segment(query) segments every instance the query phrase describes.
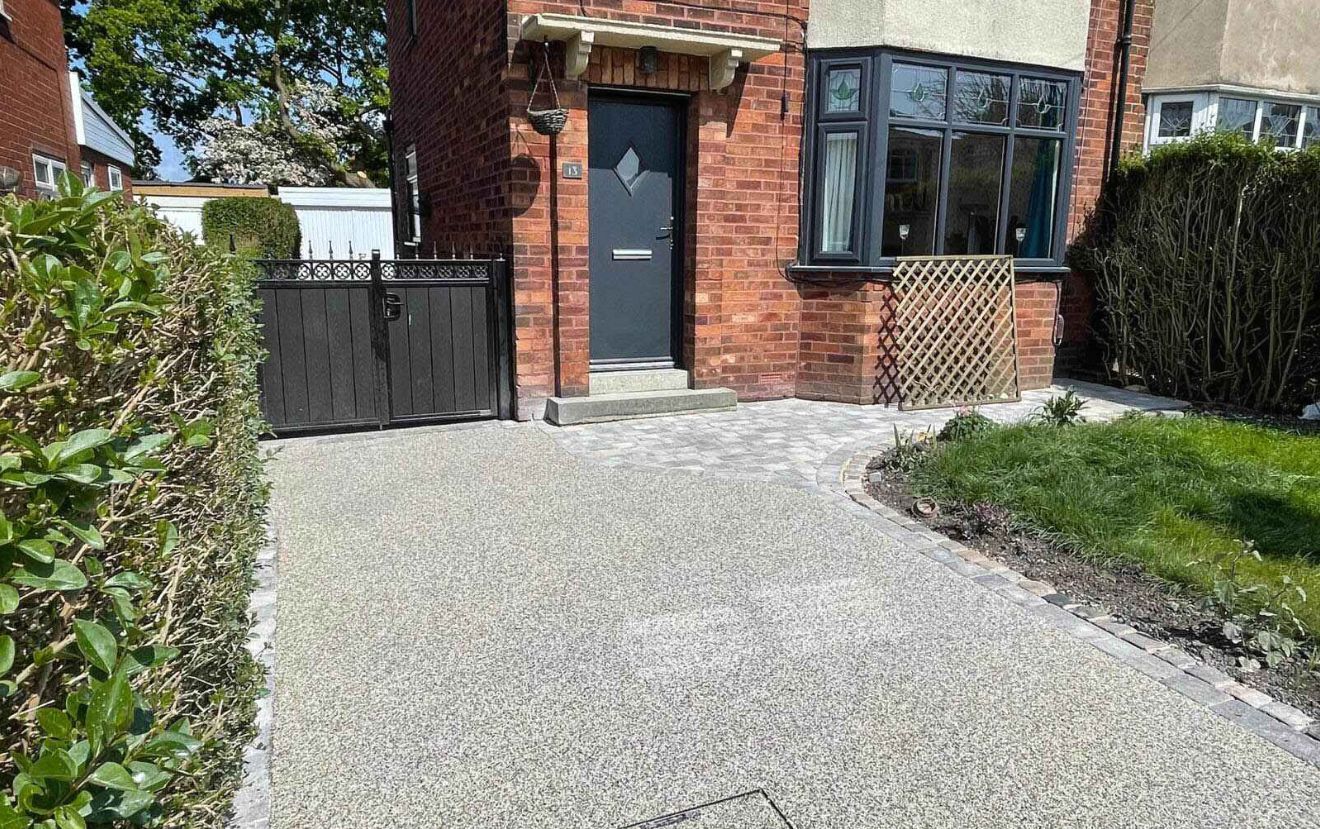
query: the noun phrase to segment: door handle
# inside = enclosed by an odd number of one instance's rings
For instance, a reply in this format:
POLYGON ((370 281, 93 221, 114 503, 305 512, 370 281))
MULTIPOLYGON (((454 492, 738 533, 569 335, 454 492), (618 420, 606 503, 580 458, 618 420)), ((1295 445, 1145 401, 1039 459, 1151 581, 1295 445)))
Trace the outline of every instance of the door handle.
POLYGON ((401 318, 402 314, 402 300, 397 294, 387 293, 384 298, 383 303, 383 314, 385 321, 395 321, 401 318))
POLYGON ((668 225, 658 228, 661 235, 656 238, 661 239, 668 239, 670 249, 674 249, 675 227, 675 221, 673 216, 670 216, 668 225))

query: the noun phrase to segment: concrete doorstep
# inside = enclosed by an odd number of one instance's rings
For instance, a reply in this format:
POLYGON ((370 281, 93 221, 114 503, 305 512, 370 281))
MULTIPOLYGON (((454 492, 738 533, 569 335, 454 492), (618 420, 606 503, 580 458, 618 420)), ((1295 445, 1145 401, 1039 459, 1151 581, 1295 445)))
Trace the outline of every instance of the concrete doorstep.
POLYGON ((675 389, 617 393, 570 398, 552 397, 547 401, 546 418, 551 423, 562 426, 696 412, 727 411, 737 408, 737 395, 731 390, 723 388, 693 390, 695 389, 675 389))

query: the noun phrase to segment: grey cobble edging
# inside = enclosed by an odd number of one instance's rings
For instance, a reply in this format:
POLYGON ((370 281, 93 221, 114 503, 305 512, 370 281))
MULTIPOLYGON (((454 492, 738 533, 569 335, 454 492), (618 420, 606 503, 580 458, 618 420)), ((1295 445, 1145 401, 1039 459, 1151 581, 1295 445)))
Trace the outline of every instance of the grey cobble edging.
POLYGON ((264 670, 266 694, 257 700, 256 722, 257 734, 244 752, 244 781, 234 800, 234 813, 229 825, 230 829, 269 829, 271 807, 271 763, 274 695, 277 557, 277 543, 273 525, 268 524, 266 542, 258 553, 254 569, 255 587, 250 600, 249 611, 254 623, 246 647, 264 670))
POLYGON ((872 458, 887 447, 877 446, 853 452, 845 461, 831 457, 821 468, 819 484, 844 494, 897 529, 886 532, 917 551, 1008 599, 1073 637, 1086 642, 1175 691, 1319 768, 1320 764, 1320 724, 1301 711, 1241 683, 1173 645, 1151 638, 1112 618, 1107 610, 1081 604, 1047 584, 1032 580, 981 553, 933 531, 920 522, 881 503, 866 491, 863 476, 872 458))

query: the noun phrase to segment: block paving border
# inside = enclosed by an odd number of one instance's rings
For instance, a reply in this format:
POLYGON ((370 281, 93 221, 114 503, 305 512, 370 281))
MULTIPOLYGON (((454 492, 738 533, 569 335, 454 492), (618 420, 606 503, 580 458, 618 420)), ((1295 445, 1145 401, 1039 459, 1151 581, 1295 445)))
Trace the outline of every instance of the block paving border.
POLYGON ((1174 645, 1154 639, 1115 619, 1107 609, 1082 604, 1047 583, 1031 580, 1003 564, 937 532, 876 500, 865 489, 865 472, 872 458, 891 447, 881 444, 861 450, 843 449, 831 456, 821 468, 817 483, 842 494, 894 527, 885 533, 929 558, 995 592, 1067 634, 1086 643, 1320 769, 1320 724, 1303 712, 1260 691, 1241 684, 1227 674, 1199 660, 1174 645))
POLYGON ((249 613, 252 623, 247 646, 249 652, 263 669, 266 694, 257 700, 255 719, 257 733, 245 749, 243 782, 235 796, 229 829, 269 829, 271 807, 271 768, 274 701, 277 564, 278 560, 277 539, 272 517, 268 516, 266 541, 257 554, 254 569, 255 586, 249 601, 249 613))

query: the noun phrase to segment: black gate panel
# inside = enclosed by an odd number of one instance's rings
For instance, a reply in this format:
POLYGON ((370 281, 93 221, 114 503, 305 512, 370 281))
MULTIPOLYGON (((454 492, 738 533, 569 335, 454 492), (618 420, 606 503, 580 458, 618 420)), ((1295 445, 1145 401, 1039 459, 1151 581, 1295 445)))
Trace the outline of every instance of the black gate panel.
POLYGON ((269 356, 261 371, 263 411, 276 434, 510 416, 506 273, 503 260, 373 260, 299 260, 258 262, 264 273, 257 290, 263 303, 262 328, 269 356))
POLYGON ((263 283, 257 291, 263 304, 262 322, 268 358, 263 368, 261 386, 265 416, 277 431, 301 428, 328 428, 375 424, 379 421, 370 317, 370 286, 341 283, 263 283))

